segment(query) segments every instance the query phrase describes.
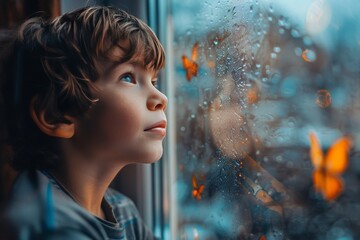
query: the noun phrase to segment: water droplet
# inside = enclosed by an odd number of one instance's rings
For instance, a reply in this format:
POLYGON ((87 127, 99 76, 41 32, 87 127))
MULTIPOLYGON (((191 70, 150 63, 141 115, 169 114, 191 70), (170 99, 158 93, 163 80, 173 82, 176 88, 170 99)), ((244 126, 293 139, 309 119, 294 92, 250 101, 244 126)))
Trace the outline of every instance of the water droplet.
POLYGON ((298 30, 296 29, 292 29, 291 32, 292 37, 296 38, 300 37, 300 34, 298 30))
POLYGON ((275 53, 279 53, 281 50, 281 48, 279 47, 274 47, 273 49, 275 53))
POLYGON ((302 52, 302 56, 303 60, 305 60, 307 62, 312 62, 316 60, 316 53, 312 50, 307 49, 302 52))
POLYGON ((271 53, 271 57, 272 59, 276 59, 277 55, 276 53, 271 53))
POLYGON ((280 28, 279 31, 280 34, 284 34, 285 32, 286 31, 282 28, 280 28))
POLYGON ((291 118, 291 120, 290 118, 287 125, 289 125, 287 126, 291 128, 295 127, 295 120, 291 118))
POLYGON ((281 16, 278 22, 279 27, 280 26, 284 26, 285 24, 284 17, 281 16))
POLYGON ((278 84, 279 83, 281 79, 281 75, 278 73, 274 73, 271 77, 271 82, 274 84, 278 84))
POLYGON ((294 49, 295 55, 300 56, 301 56, 303 51, 302 50, 300 47, 297 47, 294 49))
POLYGON ((316 101, 315 101, 317 105, 321 107, 322 108, 326 108, 330 106, 332 101, 331 95, 329 91, 325 89, 322 89, 317 92, 317 94, 316 101))
POLYGON ((180 130, 183 132, 187 129, 183 126, 181 126, 180 130))
POLYGON ((271 4, 269 7, 269 12, 273 12, 274 10, 273 11, 273 6, 271 4))

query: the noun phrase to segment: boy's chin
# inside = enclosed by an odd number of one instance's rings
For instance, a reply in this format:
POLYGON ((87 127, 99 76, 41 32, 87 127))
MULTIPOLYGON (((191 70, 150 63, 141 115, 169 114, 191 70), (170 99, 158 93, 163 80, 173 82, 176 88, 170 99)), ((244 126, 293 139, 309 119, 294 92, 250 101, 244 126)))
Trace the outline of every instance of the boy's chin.
POLYGON ((161 148, 162 149, 157 149, 156 152, 154 148, 153 150, 155 151, 148 152, 143 154, 136 159, 133 160, 133 163, 142 163, 149 164, 154 163, 160 160, 163 154, 163 149, 161 148))
POLYGON ((156 155, 153 156, 145 160, 148 160, 143 162, 145 163, 154 163, 160 160, 162 156, 163 152, 161 149, 161 152, 156 154, 156 155))

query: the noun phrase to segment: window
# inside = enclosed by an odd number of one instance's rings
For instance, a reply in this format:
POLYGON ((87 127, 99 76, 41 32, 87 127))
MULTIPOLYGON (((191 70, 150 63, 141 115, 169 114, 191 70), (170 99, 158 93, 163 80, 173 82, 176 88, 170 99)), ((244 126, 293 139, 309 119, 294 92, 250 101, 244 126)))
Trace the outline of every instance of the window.
POLYGON ((170 239, 358 239, 360 235, 360 164, 358 150, 359 146, 360 94, 360 35, 358 15, 360 4, 355 0, 348 0, 344 2, 325 0, 290 1, 270 0, 225 1, 213 0, 200 1, 184 0, 173 0, 168 3, 167 21, 163 18, 162 24, 167 23, 166 33, 167 45, 167 94, 170 100, 168 110, 169 123, 168 149, 164 161, 164 214, 165 236, 170 239))

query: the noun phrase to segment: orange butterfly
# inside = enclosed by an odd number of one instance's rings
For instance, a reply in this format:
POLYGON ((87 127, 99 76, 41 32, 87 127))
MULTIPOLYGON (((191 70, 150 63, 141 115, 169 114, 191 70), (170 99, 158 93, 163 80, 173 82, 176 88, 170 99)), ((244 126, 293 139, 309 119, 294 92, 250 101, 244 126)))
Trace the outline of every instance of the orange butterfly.
POLYGON ((266 240, 266 236, 265 235, 261 235, 259 239, 260 240, 266 240))
POLYGON ((186 78, 189 82, 193 76, 197 76, 198 74, 198 64, 196 63, 198 56, 198 42, 196 42, 193 47, 191 58, 190 60, 186 55, 183 55, 182 58, 183 68, 185 69, 186 73, 186 78))
POLYGON ((199 187, 196 179, 193 175, 192 177, 192 188, 193 186, 192 196, 198 200, 201 200, 202 196, 201 196, 204 189, 204 185, 202 183, 199 187))
POLYGON ((321 193, 324 199, 328 201, 332 201, 338 198, 342 193, 344 189, 344 184, 341 175, 346 169, 348 165, 349 161, 349 151, 352 144, 351 139, 347 137, 343 137, 337 140, 330 148, 325 156, 324 156, 319 142, 315 133, 310 133, 310 155, 312 163, 314 168, 313 177, 313 181, 314 187, 317 192, 321 193))

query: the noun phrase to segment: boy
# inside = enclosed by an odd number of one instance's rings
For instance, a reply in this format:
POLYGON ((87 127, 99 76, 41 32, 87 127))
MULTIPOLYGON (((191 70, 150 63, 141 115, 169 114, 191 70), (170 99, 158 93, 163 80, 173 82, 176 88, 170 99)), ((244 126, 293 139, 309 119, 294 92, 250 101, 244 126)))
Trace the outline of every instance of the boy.
POLYGON ((152 235, 142 221, 133 203, 129 199, 117 192, 108 188, 118 172, 126 165, 132 163, 151 163, 157 161, 162 155, 162 142, 166 133, 166 118, 164 113, 168 99, 155 87, 159 70, 164 66, 165 58, 164 51, 157 37, 145 23, 121 10, 98 6, 83 8, 48 21, 38 18, 32 18, 21 26, 17 40, 14 45, 15 53, 6 64, 16 63, 16 70, 7 70, 4 90, 8 128, 7 144, 11 144, 15 153, 13 157, 14 166, 21 171, 14 185, 9 205, 2 221, 2 232, 6 232, 6 239, 153 239, 152 235), (14 117, 19 117, 20 121, 13 121, 14 117))

